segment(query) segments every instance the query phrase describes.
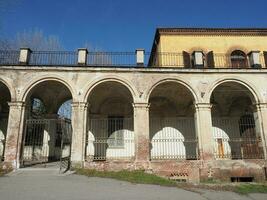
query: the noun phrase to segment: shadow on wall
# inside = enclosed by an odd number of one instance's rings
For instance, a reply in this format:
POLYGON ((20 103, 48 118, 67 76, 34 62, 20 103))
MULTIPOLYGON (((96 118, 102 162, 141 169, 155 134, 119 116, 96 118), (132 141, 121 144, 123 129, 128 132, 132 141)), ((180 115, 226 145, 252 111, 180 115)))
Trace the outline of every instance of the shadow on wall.
POLYGON ((151 151, 151 159, 197 159, 197 139, 195 133, 194 118, 182 118, 177 117, 175 118, 152 118, 150 122, 150 129, 151 151))
POLYGON ((111 119, 113 120, 108 119, 90 119, 90 130, 88 131, 87 146, 86 151, 87 159, 94 160, 118 159, 121 159, 134 157, 135 152, 134 141, 134 134, 132 122, 131 118, 128 119, 124 118, 123 121, 119 119, 111 119))
POLYGON ((240 159, 261 158, 263 157, 263 150, 261 144, 260 135, 256 128, 254 120, 247 120, 245 124, 239 119, 243 118, 231 117, 223 117, 221 118, 213 118, 213 125, 212 130, 214 142, 214 148, 215 158, 219 158, 240 159))

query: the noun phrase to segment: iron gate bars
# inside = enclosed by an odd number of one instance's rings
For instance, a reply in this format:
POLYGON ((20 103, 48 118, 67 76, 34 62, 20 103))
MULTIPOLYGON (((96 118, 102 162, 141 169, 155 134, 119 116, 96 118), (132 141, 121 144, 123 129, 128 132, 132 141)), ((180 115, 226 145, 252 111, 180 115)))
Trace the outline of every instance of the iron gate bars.
POLYGON ((25 124, 24 135, 22 150, 21 158, 21 162, 23 166, 27 166, 37 164, 58 161, 62 161, 62 165, 60 162, 60 168, 64 169, 63 162, 67 163, 69 167, 70 160, 71 144, 71 138, 72 132, 71 125, 71 121, 66 119, 27 119, 25 124))
POLYGON ((108 118, 90 119, 89 124, 89 129, 87 137, 86 158, 88 160, 96 160, 117 159, 129 159, 134 157, 134 141, 133 122, 133 118, 115 117, 108 118))
POLYGON ((178 117, 174 117, 156 118, 152 117, 150 120, 150 132, 151 148, 150 155, 152 160, 160 159, 170 159, 193 160, 198 159, 198 140, 195 131, 194 118, 178 117))
POLYGON ((214 117, 212 120, 213 125, 212 129, 214 142, 214 150, 215 158, 220 159, 263 159, 264 157, 262 142, 260 134, 260 129, 257 124, 254 120, 253 116, 249 117, 242 118, 234 117, 214 117))

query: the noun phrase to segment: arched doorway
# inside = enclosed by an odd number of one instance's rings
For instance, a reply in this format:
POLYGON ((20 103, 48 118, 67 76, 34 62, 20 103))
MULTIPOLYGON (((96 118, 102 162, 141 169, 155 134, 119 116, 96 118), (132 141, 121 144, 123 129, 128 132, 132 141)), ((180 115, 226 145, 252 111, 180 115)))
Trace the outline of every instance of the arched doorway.
POLYGON ((232 52, 230 56, 231 56, 231 62, 232 68, 246 68, 248 67, 248 63, 247 56, 243 51, 239 50, 236 50, 232 52))
POLYGON ((106 81, 108 82, 103 82, 96 86, 90 93, 88 99, 89 104, 88 115, 88 125, 86 151, 86 161, 93 160, 130 159, 134 157, 135 152, 134 143, 133 116, 133 98, 131 93, 127 87, 121 83, 114 81, 106 81))
POLYGON ((214 142, 214 147, 215 157, 218 159, 260 159, 264 157, 261 139, 261 131, 257 113, 254 105, 255 101, 255 98, 247 87, 236 82, 224 82, 216 87, 212 93, 210 101, 212 105, 212 130, 214 142))
POLYGON ((152 160, 157 159, 198 159, 198 152, 197 137, 195 132, 194 113, 194 105, 193 107, 194 98, 192 94, 187 87, 179 83, 175 82, 169 81, 160 84, 154 88, 150 95, 149 99, 150 107, 149 111, 150 123, 150 133, 151 149, 150 154, 152 160))
POLYGON ((71 144, 71 103, 72 95, 68 88, 63 84, 59 82, 51 80, 52 81, 44 81, 31 88, 26 97, 26 105, 25 120, 22 146, 21 161, 21 166, 29 166, 42 163, 48 163, 66 159, 70 160, 71 144))
POLYGON ((6 139, 8 122, 9 112, 9 107, 8 102, 12 101, 11 100, 11 95, 9 90, 7 86, 1 82, 0 83, 0 162, 4 160, 5 143, 6 139))

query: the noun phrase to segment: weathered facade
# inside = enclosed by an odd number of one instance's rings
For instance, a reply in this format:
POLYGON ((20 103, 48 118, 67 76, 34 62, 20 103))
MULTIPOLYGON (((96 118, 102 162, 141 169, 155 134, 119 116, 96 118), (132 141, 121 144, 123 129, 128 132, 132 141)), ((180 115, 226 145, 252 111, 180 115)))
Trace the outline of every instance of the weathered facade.
POLYGON ((63 145, 65 149, 60 154, 66 154, 69 149, 72 165, 105 170, 136 169, 143 169, 174 178, 195 181, 202 179, 215 178, 228 180, 238 177, 249 177, 259 181, 266 178, 267 156, 266 152, 267 130, 267 64, 267 29, 158 29, 155 38, 147 67, 144 63, 145 52, 138 50, 136 54, 136 66, 120 66, 111 59, 117 54, 91 54, 81 48, 78 53, 68 53, 78 64, 58 61, 57 53, 31 52, 26 48, 12 54, 20 63, 5 58, 6 54, 2 53, 0 57, 0 93, 1 99, 0 120, 1 136, 0 152, 4 155, 3 164, 18 168, 33 157, 43 161, 55 160, 63 155, 57 155, 57 148, 63 145), (68 100, 72 100, 72 138, 69 144, 60 143, 57 123, 59 106, 68 100), (42 120, 46 120, 46 125, 28 126, 30 122, 41 119, 32 116, 32 99, 39 99, 47 111, 42 116, 42 120), (34 134, 40 138, 34 148, 30 144, 29 134, 34 134), (40 61, 39 56, 51 56, 40 61))

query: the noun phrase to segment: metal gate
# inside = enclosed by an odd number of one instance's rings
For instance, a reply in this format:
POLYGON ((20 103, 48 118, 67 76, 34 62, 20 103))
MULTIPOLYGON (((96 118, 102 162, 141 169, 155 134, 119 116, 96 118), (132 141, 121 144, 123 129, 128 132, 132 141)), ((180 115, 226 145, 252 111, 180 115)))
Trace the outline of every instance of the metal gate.
POLYGON ((30 119, 26 120, 24 132, 24 136, 23 141, 21 159, 21 163, 23 167, 35 165, 40 165, 46 166, 50 163, 56 162, 59 166, 61 171, 67 170, 70 166, 71 144, 71 139, 72 131, 71 122, 69 119, 65 119, 30 119))

